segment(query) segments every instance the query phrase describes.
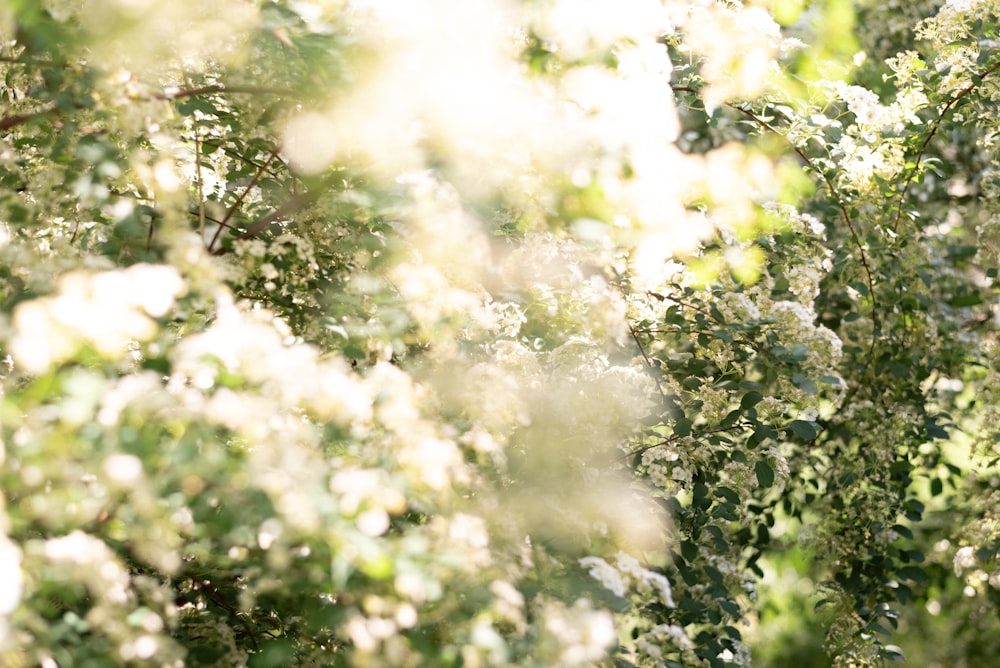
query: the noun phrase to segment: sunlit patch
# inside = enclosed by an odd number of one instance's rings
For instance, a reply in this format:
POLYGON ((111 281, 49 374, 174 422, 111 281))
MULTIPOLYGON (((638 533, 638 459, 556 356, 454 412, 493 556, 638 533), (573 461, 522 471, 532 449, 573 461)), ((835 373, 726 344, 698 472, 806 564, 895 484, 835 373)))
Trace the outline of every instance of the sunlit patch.
POLYGON ((337 138, 338 129, 332 118, 328 115, 317 112, 305 112, 290 118, 284 129, 283 152, 287 155, 294 167, 305 174, 314 174, 324 171, 334 160, 339 149, 337 138))

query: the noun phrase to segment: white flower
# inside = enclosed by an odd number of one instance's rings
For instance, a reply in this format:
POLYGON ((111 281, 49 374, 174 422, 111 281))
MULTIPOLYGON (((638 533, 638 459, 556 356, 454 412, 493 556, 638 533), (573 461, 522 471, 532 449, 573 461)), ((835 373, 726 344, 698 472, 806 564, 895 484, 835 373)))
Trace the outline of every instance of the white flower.
POLYGON ((570 609, 558 602, 552 602, 546 606, 544 612, 544 627, 547 635, 558 647, 556 660, 560 666, 572 666, 597 662, 605 658, 608 650, 613 646, 617 638, 613 617, 609 611, 593 609, 592 604, 584 599, 578 599, 570 609))
POLYGON ((956 575, 960 575, 963 570, 974 567, 977 562, 975 554, 975 548, 971 546, 966 546, 959 549, 955 555, 953 564, 956 575))
MULTIPOLYGON (((0 536, 0 573, 4 574, 0 578, 0 616, 11 614, 20 604, 23 586, 23 578, 20 566, 21 558, 21 553, 19 548, 5 536, 0 536)), ((4 639, 1 631, 0 632, 0 642, 4 639)), ((0 630, 2 630, 2 620, 0 620, 0 630)))
POLYGON ((601 558, 594 556, 588 556, 579 560, 579 564, 588 569, 590 576, 597 580, 604 587, 619 597, 624 597, 627 590, 627 584, 625 579, 620 572, 601 558))
POLYGON ((103 355, 113 358, 123 356, 130 341, 146 341, 154 337, 157 331, 156 324, 150 317, 161 317, 171 308, 175 299, 185 290, 185 283, 175 267, 140 263, 124 270, 93 273, 75 271, 60 276, 56 294, 19 304, 13 314, 14 334, 9 345, 15 362, 31 373, 42 374, 50 365, 64 361, 73 355, 82 344, 90 344, 103 355))

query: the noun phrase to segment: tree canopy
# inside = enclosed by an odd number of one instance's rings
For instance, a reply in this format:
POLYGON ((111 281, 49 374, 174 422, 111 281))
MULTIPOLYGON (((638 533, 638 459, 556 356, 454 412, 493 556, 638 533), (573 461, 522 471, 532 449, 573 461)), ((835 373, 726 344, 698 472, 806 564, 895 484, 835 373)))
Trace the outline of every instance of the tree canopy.
POLYGON ((1000 3, 993 0, 747 0, 175 0, 5 0, 0 12, 0 666, 190 666, 879 666, 906 658, 920 665, 991 665, 1000 650, 1000 391, 998 261, 1000 257, 1000 3))

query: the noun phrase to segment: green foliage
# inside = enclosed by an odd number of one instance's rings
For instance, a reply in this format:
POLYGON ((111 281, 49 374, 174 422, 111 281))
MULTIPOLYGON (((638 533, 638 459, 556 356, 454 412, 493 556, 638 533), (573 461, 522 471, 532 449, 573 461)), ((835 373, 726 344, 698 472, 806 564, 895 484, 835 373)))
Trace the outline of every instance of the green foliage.
POLYGON ((901 660, 975 665, 994 655, 998 595, 996 265, 1000 257, 997 9, 993 3, 773 3, 773 13, 737 2, 551 3, 180 2, 54 1, 0 6, 0 162, 0 490, 0 665, 575 666, 881 665, 901 660))

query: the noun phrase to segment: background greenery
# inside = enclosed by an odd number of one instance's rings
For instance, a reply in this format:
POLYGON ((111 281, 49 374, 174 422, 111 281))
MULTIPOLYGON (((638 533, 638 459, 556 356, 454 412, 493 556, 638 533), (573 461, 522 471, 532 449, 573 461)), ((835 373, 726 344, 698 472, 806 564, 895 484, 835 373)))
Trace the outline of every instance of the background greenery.
POLYGON ((3 357, 0 414, 0 666, 735 666, 993 665, 998 626, 998 364, 997 360, 999 4, 989 0, 939 2, 564 0, 521 2, 289 0, 154 3, 142 0, 0 1, 0 353, 3 357))

